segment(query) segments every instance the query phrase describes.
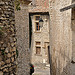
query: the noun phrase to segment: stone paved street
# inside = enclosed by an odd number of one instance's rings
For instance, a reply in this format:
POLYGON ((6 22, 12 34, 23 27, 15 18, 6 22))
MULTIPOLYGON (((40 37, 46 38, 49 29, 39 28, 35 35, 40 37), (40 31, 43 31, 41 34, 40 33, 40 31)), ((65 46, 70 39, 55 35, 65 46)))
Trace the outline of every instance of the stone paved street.
POLYGON ((41 67, 36 68, 35 66, 35 71, 33 75, 50 75, 50 67, 40 68, 41 67))

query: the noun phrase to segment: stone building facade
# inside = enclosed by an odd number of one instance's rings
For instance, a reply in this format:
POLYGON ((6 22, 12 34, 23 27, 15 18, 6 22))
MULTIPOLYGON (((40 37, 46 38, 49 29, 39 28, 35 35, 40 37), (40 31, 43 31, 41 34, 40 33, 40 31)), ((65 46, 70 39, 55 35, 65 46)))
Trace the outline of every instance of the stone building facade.
MULTIPOLYGON (((72 9, 69 9, 69 6, 67 9, 69 10, 63 9, 66 10, 61 12, 60 9, 61 9, 68 6, 72 4, 72 0, 50 0, 50 53, 51 57, 50 55, 51 59, 51 75, 75 75, 75 70, 74 72, 75 66, 75 27, 74 29, 75 25, 75 6, 73 9, 73 5, 72 7, 71 5, 72 9)), ((75 0, 73 0, 74 3, 75 0)))
POLYGON ((48 11, 49 7, 49 3, 48 5, 49 1, 47 0, 32 0, 32 3, 31 3, 29 11, 32 23, 32 32, 31 47, 31 61, 34 65, 39 64, 49 64, 49 53, 48 55, 49 51, 48 53, 49 47, 49 9, 48 11), (41 28, 39 24, 39 18, 42 18, 43 22, 43 27, 41 28))
POLYGON ((17 75, 30 75, 30 66, 29 65, 30 61, 30 57, 29 44, 29 17, 28 8, 28 4, 32 1, 28 0, 23 0, 25 1, 24 4, 20 4, 20 6, 21 10, 15 11, 15 17, 16 29, 17 33, 16 31, 17 39, 17 45, 18 55, 17 64, 18 62, 18 66, 17 69, 18 67, 17 75))
POLYGON ((0 0, 0 75, 16 75, 16 71, 17 67, 16 62, 16 37, 15 24, 15 20, 14 5, 14 0, 0 0))

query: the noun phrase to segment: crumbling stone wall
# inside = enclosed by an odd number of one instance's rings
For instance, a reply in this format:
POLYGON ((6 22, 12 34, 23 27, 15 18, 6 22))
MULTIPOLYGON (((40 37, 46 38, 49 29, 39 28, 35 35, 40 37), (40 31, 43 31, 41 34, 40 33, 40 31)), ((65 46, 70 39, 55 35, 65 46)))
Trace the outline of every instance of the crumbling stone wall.
POLYGON ((15 25, 15 21, 14 17, 15 19, 14 12, 14 0, 0 0, 0 75, 16 75, 16 66, 17 68, 16 63, 16 37, 15 39, 16 36, 15 25))

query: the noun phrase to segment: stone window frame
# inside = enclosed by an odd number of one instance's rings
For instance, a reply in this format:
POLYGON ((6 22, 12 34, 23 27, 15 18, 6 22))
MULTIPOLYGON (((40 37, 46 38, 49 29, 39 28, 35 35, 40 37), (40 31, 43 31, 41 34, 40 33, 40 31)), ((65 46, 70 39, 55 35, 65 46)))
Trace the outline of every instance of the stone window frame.
POLYGON ((40 41, 35 41, 35 50, 35 55, 41 55, 41 43, 40 41), (40 48, 40 53, 37 53, 36 50, 37 52, 36 48, 40 48), (38 46, 36 43, 39 42, 40 42, 40 44, 38 46))
POLYGON ((35 31, 36 33, 41 32, 41 27, 40 30, 36 30, 36 23, 39 23, 39 20, 36 20, 36 16, 40 16, 41 18, 41 15, 34 15, 34 19, 35 31))

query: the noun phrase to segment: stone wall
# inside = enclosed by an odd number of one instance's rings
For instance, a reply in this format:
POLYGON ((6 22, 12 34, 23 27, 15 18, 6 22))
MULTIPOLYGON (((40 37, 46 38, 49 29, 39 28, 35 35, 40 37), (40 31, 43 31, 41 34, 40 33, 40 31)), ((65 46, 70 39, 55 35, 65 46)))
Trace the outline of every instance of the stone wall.
POLYGON ((16 39, 15 36, 16 38, 15 24, 14 8, 14 0, 0 0, 0 75, 16 75, 16 67, 17 69, 16 62, 16 39))
POLYGON ((29 65, 30 61, 30 57, 29 44, 29 16, 28 9, 28 5, 24 4, 23 4, 19 7, 21 7, 21 10, 17 11, 15 11, 15 15, 16 27, 17 33, 16 31, 17 37, 17 47, 19 54, 17 62, 18 60, 18 69, 17 74, 20 75, 30 75, 30 66, 29 65))
POLYGON ((69 0, 50 0, 50 48, 51 52, 50 50, 51 60, 51 75, 75 75, 73 74, 72 73, 71 65, 72 55, 72 33, 71 29, 72 31, 71 26, 71 9, 61 12, 60 11, 61 8, 71 5, 71 2, 73 1, 69 0))

